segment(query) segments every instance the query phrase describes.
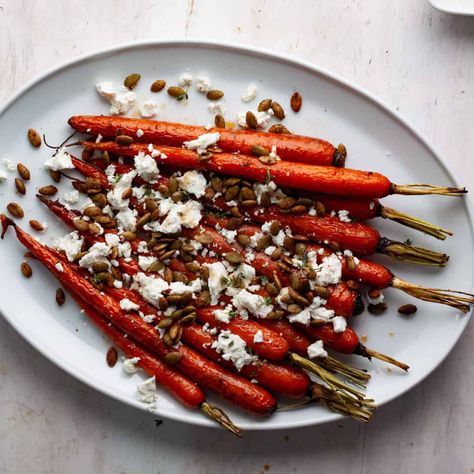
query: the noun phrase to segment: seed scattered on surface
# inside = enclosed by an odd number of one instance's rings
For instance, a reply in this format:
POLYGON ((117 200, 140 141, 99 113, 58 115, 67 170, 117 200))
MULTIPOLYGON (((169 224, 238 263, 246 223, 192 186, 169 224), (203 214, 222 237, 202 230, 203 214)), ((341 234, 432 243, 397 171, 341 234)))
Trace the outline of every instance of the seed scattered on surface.
POLYGON ((399 313, 405 315, 409 315, 413 314, 417 312, 417 308, 415 305, 411 304, 406 304, 399 307, 398 310, 399 313))
POLYGON ((136 233, 132 231, 125 231, 127 232, 123 232, 122 236, 125 240, 130 241, 132 241, 136 239, 136 233))
POLYGON ((270 296, 277 296, 279 293, 279 291, 277 287, 272 283, 267 283, 265 286, 265 288, 267 292, 270 296))
POLYGON ((43 225, 38 221, 36 220, 30 220, 29 223, 30 227, 34 230, 38 232, 42 232, 44 229, 43 225))
POLYGON ((39 194, 46 196, 50 196, 55 195, 58 191, 58 189, 53 185, 46 185, 48 186, 44 186, 38 189, 39 194))
POLYGON ((58 288, 56 291, 55 298, 58 305, 61 306, 65 303, 65 293, 63 289, 62 288, 58 288))
POLYGON ((261 251, 267 248, 271 243, 271 237, 268 235, 264 235, 258 239, 256 247, 256 250, 260 252, 261 251))
POLYGON ((272 156, 267 156, 263 155, 265 156, 259 156, 258 159, 261 162, 265 164, 271 165, 276 164, 277 160, 276 157, 272 156))
POLYGON ((106 261, 96 261, 91 266, 94 273, 99 273, 104 272, 108 270, 109 266, 106 261))
POLYGON ((109 367, 114 367, 117 362, 118 358, 118 354, 117 350, 114 347, 110 347, 107 352, 106 355, 106 361, 109 367))
POLYGON ((201 234, 199 234, 194 237, 194 240, 198 241, 198 242, 207 245, 205 244, 210 244, 213 240, 213 239, 209 234, 203 233, 201 234))
POLYGON ((81 232, 84 232, 88 230, 89 223, 81 219, 75 219, 73 222, 74 228, 81 232))
POLYGON ((368 311, 372 314, 376 315, 380 315, 381 314, 387 310, 387 304, 383 303, 379 303, 377 304, 369 304, 368 307, 368 311))
POLYGON ((297 92, 294 92, 291 97, 290 101, 290 105, 293 111, 296 113, 301 109, 302 103, 302 99, 301 95, 297 92))
POLYGON ((302 311, 302 307, 300 305, 293 303, 288 305, 287 310, 290 314, 296 314, 302 311))
POLYGON ((26 278, 30 278, 32 275, 32 269, 28 263, 26 262, 22 262, 20 268, 22 273, 26 278))
POLYGON ((60 172, 55 170, 49 170, 49 173, 52 179, 57 183, 59 183, 61 179, 61 175, 62 176, 60 172))
POLYGON ((337 148, 338 152, 344 157, 347 157, 347 152, 346 148, 344 144, 340 143, 337 148))
POLYGON ((277 102, 272 102, 272 103, 271 107, 273 111, 276 118, 280 120, 282 120, 285 118, 285 114, 284 110, 281 105, 277 102))
POLYGON ((243 262, 243 257, 239 254, 236 252, 228 252, 225 254, 225 258, 229 263, 237 265, 243 262))
POLYGON ((109 165, 110 161, 110 156, 108 151, 106 150, 104 150, 101 155, 102 161, 103 161, 105 165, 109 165))
POLYGON ((349 270, 355 270, 356 266, 357 266, 355 261, 353 257, 352 256, 348 256, 347 258, 346 256, 346 262, 349 270))
POLYGON ((237 240, 242 247, 247 247, 250 243, 250 237, 244 234, 238 234, 237 236, 237 240))
POLYGON ((97 206, 87 206, 83 211, 84 215, 90 217, 95 217, 101 214, 102 214, 102 210, 97 206))
POLYGON ((128 199, 132 196, 133 192, 133 191, 132 187, 128 187, 122 192, 121 199, 124 200, 128 199))
POLYGON ((177 98, 182 97, 186 95, 186 91, 182 88, 178 86, 172 86, 167 89, 167 93, 172 97, 177 98))
POLYGON ((132 89, 135 88, 139 81, 141 77, 141 75, 136 73, 134 73, 127 76, 124 81, 124 86, 128 88, 128 89, 132 89))
POLYGON ((315 208, 317 215, 322 215, 326 214, 326 209, 325 205, 321 202, 320 201, 316 201, 315 206, 315 208))
POLYGON ((211 90, 206 94, 207 99, 214 101, 221 99, 224 95, 224 94, 222 91, 218 90, 211 90))
POLYGON ((39 134, 35 129, 31 128, 30 128, 27 135, 29 141, 32 146, 36 148, 40 147, 42 142, 39 134))
POLYGON ((133 143, 133 141, 134 141, 132 137, 127 135, 117 135, 114 141, 120 145, 127 146, 133 143))
POLYGON ((264 112, 268 111, 271 107, 272 103, 272 100, 270 99, 264 99, 259 103, 258 108, 257 110, 260 112, 264 112))
POLYGON ((214 122, 216 127, 219 128, 226 128, 226 123, 224 118, 221 114, 217 114, 215 117, 214 122))
POLYGON ((246 123, 248 127, 248 128, 255 129, 258 127, 258 123, 254 113, 250 111, 249 110, 246 114, 246 123))
POLYGON ((21 178, 26 181, 30 180, 30 172, 28 168, 24 165, 22 163, 18 163, 17 166, 17 170, 21 178))
POLYGON ((24 216, 24 212, 21 206, 14 202, 12 202, 7 205, 7 209, 12 216, 18 218, 23 218, 24 216))
POLYGON ((180 352, 176 351, 175 352, 171 352, 165 355, 164 359, 168 364, 173 365, 177 364, 181 359, 182 358, 182 354, 180 352))
POLYGON ((252 147, 251 152, 253 156, 257 156, 257 157, 269 155, 269 151, 265 148, 257 145, 252 147))
POLYGON ((156 93, 162 91, 166 85, 166 81, 161 79, 158 79, 151 84, 150 88, 151 92, 156 93))
POLYGON ((284 125, 280 124, 273 124, 268 130, 268 132, 280 134, 291 134, 291 133, 284 125))
POLYGON ((238 185, 236 185, 229 187, 226 191, 224 197, 226 201, 228 201, 232 200, 238 195, 240 190, 238 185))
POLYGON ((98 224, 94 223, 89 223, 88 225, 88 229, 91 233, 95 235, 99 235, 101 233, 101 229, 98 224))
POLYGON ((17 192, 23 195, 26 193, 26 189, 25 184, 22 179, 18 178, 15 178, 15 185, 17 192))

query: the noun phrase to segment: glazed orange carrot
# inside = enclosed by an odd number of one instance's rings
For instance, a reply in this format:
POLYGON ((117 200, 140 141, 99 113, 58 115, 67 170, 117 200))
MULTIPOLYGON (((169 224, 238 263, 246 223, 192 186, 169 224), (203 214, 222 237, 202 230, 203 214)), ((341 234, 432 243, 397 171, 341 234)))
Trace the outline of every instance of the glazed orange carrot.
POLYGON ((265 148, 269 153, 274 145, 281 160, 328 166, 344 166, 345 153, 340 153, 335 147, 325 140, 292 134, 279 134, 246 130, 214 129, 209 130, 205 127, 176 123, 121 117, 91 116, 74 116, 69 119, 69 123, 75 130, 96 136, 101 135, 108 138, 114 138, 118 129, 124 134, 134 137, 140 142, 181 147, 185 141, 191 141, 206 133, 219 132, 220 136, 217 146, 222 150, 231 153, 239 153, 251 155, 255 146, 265 148), (143 135, 137 137, 137 130, 143 130, 143 135))
POLYGON ((143 321, 138 315, 134 317, 129 314, 124 314, 119 305, 115 300, 94 287, 74 270, 71 265, 63 261, 62 271, 56 268, 57 260, 52 252, 14 224, 15 223, 2 214, 3 235, 8 225, 13 225, 18 239, 48 270, 69 288, 75 288, 75 292, 87 303, 97 308, 101 308, 101 312, 114 324, 130 336, 161 357, 178 350, 182 356, 180 361, 176 364, 176 368, 195 382, 210 390, 214 391, 234 404, 257 414, 269 414, 276 408, 276 401, 267 391, 230 372, 183 345, 176 349, 172 349, 166 346, 153 328, 143 321))
MULTIPOLYGON (((443 187, 422 184, 404 185, 392 184, 388 178, 379 173, 351 169, 312 165, 282 161, 278 161, 272 165, 265 164, 251 156, 227 153, 215 153, 208 159, 203 159, 194 151, 162 145, 158 150, 167 156, 160 155, 155 158, 157 162, 186 169, 206 170, 227 175, 249 179, 263 183, 272 180, 279 186, 329 194, 352 196, 364 198, 378 198, 393 194, 418 195, 422 194, 459 195, 467 192, 465 188, 443 187)), ((148 145, 141 143, 134 143, 128 146, 122 146, 115 142, 104 142, 98 143, 85 141, 80 143, 88 149, 106 151, 119 155, 133 157, 140 152, 149 153, 148 145)))

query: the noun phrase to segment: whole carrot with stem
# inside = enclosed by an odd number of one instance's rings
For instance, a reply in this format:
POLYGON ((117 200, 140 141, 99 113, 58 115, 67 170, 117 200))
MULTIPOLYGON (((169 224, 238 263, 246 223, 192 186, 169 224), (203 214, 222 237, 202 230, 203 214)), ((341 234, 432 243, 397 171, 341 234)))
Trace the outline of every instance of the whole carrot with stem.
POLYGON ((86 133, 96 136, 101 135, 108 138, 114 138, 118 129, 123 134, 135 137, 140 142, 181 147, 185 141, 191 141, 206 133, 218 132, 220 136, 216 145, 221 149, 229 153, 239 153, 252 155, 257 147, 265 149, 269 152, 276 146, 280 159, 288 161, 339 167, 344 165, 346 154, 344 147, 337 148, 325 140, 305 136, 290 134, 279 134, 246 130, 214 129, 209 130, 204 127, 176 123, 120 117, 90 116, 74 116, 69 119, 69 125, 79 132, 86 133), (141 137, 137 137, 137 130, 142 130, 141 137))

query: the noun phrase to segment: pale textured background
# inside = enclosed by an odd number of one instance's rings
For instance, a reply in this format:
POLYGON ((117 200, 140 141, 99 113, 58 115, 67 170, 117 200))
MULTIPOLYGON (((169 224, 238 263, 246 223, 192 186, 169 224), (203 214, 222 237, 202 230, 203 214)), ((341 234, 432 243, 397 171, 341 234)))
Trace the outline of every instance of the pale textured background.
MULTIPOLYGON (((192 427, 169 421, 156 428, 152 417, 94 392, 51 364, 19 337, 6 322, 0 319, 0 472, 11 473, 149 473, 258 473, 269 463, 271 473, 465 473, 474 472, 474 374, 472 348, 474 329, 472 323, 446 362, 418 388, 381 409, 369 426, 364 427, 350 421, 286 432, 247 433, 243 440, 236 440, 220 431, 192 427)), ((0 100, 4 101, 25 82, 51 66, 85 52, 127 41, 155 38, 198 38, 236 42, 262 47, 318 64, 360 85, 395 108, 432 142, 468 187, 474 189, 474 176, 470 159, 474 145, 473 121, 474 99, 474 18, 452 17, 433 10, 426 1, 390 0, 365 1, 345 0, 293 1, 277 0, 118 1, 0 0, 0 58, 2 66, 0 100)))

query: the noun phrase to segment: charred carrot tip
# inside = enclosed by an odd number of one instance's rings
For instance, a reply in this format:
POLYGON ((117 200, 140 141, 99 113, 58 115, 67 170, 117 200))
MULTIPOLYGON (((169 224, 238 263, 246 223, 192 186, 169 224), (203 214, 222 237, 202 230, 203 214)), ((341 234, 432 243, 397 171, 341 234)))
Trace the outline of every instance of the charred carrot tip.
POLYGON ((3 239, 7 230, 10 225, 14 227, 16 227, 16 226, 15 222, 4 214, 1 214, 0 217, 1 224, 2 228, 1 239, 3 239))

